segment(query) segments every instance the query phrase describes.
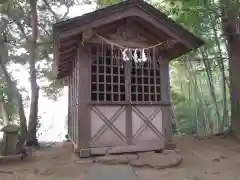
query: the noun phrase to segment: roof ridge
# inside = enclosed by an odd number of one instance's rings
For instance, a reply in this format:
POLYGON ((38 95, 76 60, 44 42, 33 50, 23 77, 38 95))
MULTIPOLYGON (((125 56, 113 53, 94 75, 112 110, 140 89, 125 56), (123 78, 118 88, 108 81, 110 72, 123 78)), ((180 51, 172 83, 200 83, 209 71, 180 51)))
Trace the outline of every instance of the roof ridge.
POLYGON ((83 14, 79 16, 74 17, 60 22, 54 23, 56 24, 52 25, 56 27, 63 24, 72 23, 70 22, 86 17, 84 16, 88 16, 92 14, 93 13, 99 13, 104 10, 109 9, 109 10, 114 8, 114 9, 118 7, 119 5, 120 7, 123 6, 140 5, 147 5, 152 7, 150 8, 155 8, 150 4, 148 3, 143 0, 125 0, 127 1, 123 1, 119 3, 115 4, 99 9, 98 9, 94 11, 83 14))

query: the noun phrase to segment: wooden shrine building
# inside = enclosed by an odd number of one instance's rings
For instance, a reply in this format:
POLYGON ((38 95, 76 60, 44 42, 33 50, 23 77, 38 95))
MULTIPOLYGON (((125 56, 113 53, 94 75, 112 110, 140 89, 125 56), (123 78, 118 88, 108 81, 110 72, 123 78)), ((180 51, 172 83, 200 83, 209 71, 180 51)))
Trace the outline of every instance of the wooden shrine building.
POLYGON ((141 0, 129 0, 106 8, 58 23, 53 25, 54 51, 54 56, 57 79, 68 78, 69 95, 68 114, 68 133, 74 145, 75 152, 79 152, 81 157, 87 157, 93 154, 118 153, 135 151, 158 150, 163 149, 166 143, 172 140, 172 129, 171 110, 169 76, 169 62, 173 59, 178 57, 204 44, 204 42, 196 37, 149 4, 141 0))

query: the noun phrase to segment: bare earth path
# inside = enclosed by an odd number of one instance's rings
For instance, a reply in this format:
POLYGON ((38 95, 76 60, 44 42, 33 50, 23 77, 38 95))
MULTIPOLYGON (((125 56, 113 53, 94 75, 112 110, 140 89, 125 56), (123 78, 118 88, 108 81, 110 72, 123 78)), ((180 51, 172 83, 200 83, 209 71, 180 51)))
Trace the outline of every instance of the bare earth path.
MULTIPOLYGON (((218 180, 240 180, 240 144, 230 138, 225 139, 217 137, 205 140, 196 140, 192 137, 179 137, 174 139, 184 158, 184 160, 180 166, 173 168, 161 170, 157 170, 144 168, 134 168, 139 180, 218 180)), ((86 178, 86 173, 93 165, 86 160, 85 163, 77 164, 73 162, 76 158, 71 152, 70 148, 65 148, 61 145, 52 145, 54 147, 37 151, 35 155, 29 160, 22 162, 18 162, 0 165, 0 180, 68 180, 82 180, 86 178)))

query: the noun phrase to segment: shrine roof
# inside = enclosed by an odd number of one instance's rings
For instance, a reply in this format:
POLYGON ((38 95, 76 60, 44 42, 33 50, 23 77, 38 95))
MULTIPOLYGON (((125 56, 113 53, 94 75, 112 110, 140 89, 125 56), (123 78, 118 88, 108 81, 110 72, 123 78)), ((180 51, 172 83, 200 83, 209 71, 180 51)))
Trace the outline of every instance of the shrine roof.
MULTIPOLYGON (((61 65, 64 60, 66 63, 66 59, 71 59, 76 55, 77 47, 77 43, 82 39, 81 34, 87 31, 92 30, 104 25, 110 24, 114 22, 132 17, 136 17, 140 19, 149 24, 146 28, 150 30, 150 26, 151 24, 151 30, 155 29, 156 35, 160 34, 164 34, 169 37, 178 41, 179 43, 173 48, 174 52, 170 52, 171 56, 170 59, 173 59, 199 47, 205 43, 203 41, 174 21, 169 18, 163 13, 158 10, 151 5, 142 0, 128 0, 123 2, 89 13, 57 23, 53 25, 53 38, 54 60, 56 64, 58 78, 64 77, 66 73, 70 69, 65 67, 64 70, 59 70, 61 65), (64 47, 64 52, 60 52, 60 46, 64 47)), ((70 66, 71 62, 67 64, 70 66)))

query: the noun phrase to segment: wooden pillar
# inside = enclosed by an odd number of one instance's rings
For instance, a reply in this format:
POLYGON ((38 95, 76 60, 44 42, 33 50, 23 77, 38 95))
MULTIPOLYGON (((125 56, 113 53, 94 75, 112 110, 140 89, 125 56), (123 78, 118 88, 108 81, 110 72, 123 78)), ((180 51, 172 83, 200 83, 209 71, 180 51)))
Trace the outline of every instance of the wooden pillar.
POLYGON ((78 100, 78 143, 77 147, 78 147, 80 153, 80 157, 86 157, 90 156, 89 144, 90 142, 90 133, 91 129, 90 124, 90 112, 89 107, 88 107, 91 100, 91 88, 90 90, 91 76, 90 61, 87 48, 82 45, 79 45, 77 56, 78 56, 78 66, 77 66, 79 69, 78 74, 79 86, 78 93, 79 91, 78 100))
POLYGON ((160 62, 160 67, 161 91, 161 101, 163 102, 162 111, 162 122, 163 132, 165 136, 166 140, 166 143, 172 141, 172 118, 171 109, 170 87, 169 68, 169 60, 165 59, 161 59, 160 62))
POLYGON ((126 108, 126 116, 125 120, 126 130, 127 142, 125 143, 129 145, 132 144, 133 135, 132 132, 132 106, 130 102, 131 100, 131 71, 132 66, 131 61, 126 61, 125 64, 125 87, 126 99, 125 99, 127 103, 126 108))

